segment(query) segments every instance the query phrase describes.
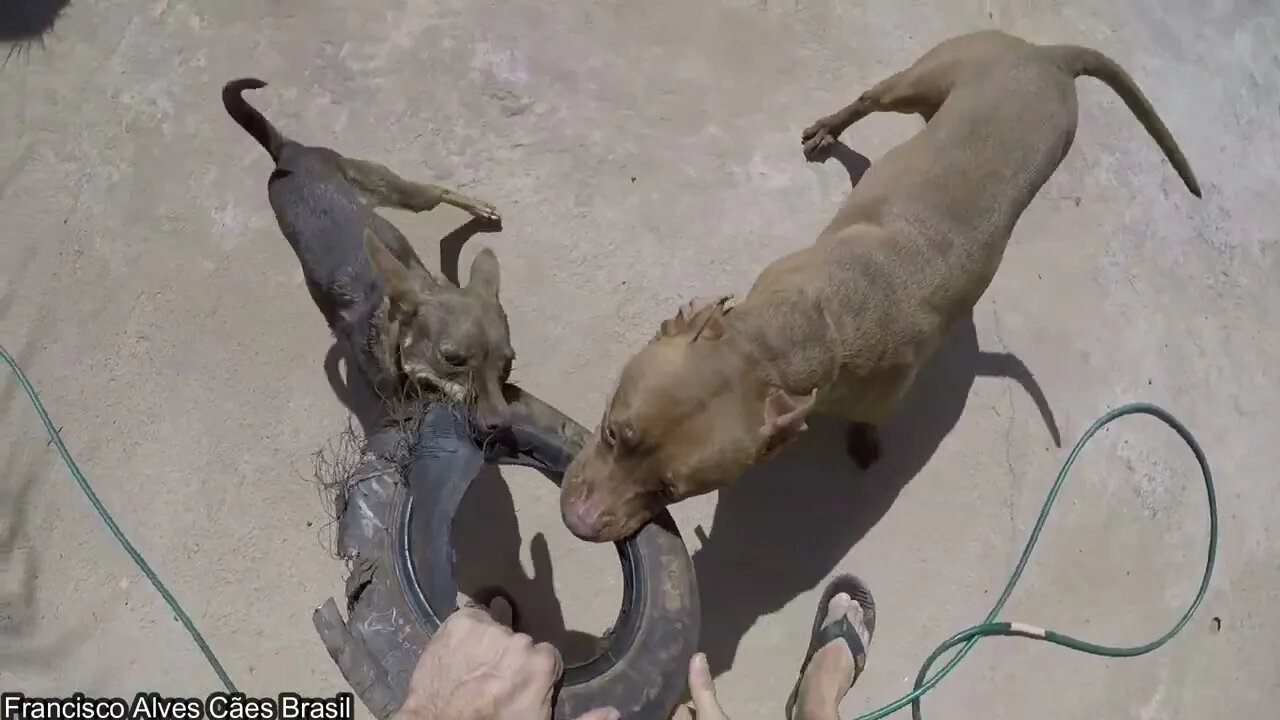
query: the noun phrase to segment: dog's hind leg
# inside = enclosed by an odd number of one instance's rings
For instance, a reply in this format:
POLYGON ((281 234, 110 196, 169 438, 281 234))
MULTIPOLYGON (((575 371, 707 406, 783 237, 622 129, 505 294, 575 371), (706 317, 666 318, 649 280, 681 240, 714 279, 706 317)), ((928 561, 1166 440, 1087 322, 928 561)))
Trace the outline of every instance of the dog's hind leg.
POLYGON ((955 60, 934 52, 922 58, 909 68, 894 74, 860 95, 857 100, 838 111, 819 120, 804 130, 801 134, 805 159, 816 162, 825 160, 840 134, 857 121, 874 112, 891 112, 921 115, 927 122, 946 98, 950 90, 955 60))
POLYGON ((342 157, 339 161, 344 175, 349 182, 357 188, 366 201, 375 206, 396 208, 419 212, 430 210, 443 203, 457 207, 476 217, 496 223, 500 222, 500 216, 492 205, 447 188, 432 184, 414 182, 400 177, 383 165, 368 161, 342 157))
POLYGON ((846 450, 849 456, 861 470, 867 470, 881 458, 882 448, 878 426, 869 423, 859 422, 851 422, 848 428, 846 438, 846 450))

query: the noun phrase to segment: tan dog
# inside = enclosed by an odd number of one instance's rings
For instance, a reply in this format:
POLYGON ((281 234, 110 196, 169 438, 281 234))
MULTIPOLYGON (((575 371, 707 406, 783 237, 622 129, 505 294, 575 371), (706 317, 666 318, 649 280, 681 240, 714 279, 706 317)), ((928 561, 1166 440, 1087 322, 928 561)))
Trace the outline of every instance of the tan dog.
POLYGON ((625 364, 599 429, 566 473, 561 496, 562 517, 570 530, 585 540, 612 541, 633 533, 666 504, 728 486, 755 462, 803 432, 811 410, 852 420, 848 446, 859 466, 868 467, 880 454, 877 430, 910 386, 918 369, 957 320, 969 313, 993 279, 1016 221, 1065 156, 1075 136, 1078 110, 1074 79, 1082 75, 1101 79, 1120 96, 1158 144, 1193 194, 1200 196, 1198 183, 1171 135, 1127 72, 1095 50, 1071 46, 1038 46, 994 30, 950 39, 803 133, 805 156, 818 159, 851 124, 873 112, 915 113, 927 120, 923 130, 872 165, 813 246, 778 259, 765 269, 741 303, 729 309, 725 299, 693 302, 661 327, 657 336, 625 364))

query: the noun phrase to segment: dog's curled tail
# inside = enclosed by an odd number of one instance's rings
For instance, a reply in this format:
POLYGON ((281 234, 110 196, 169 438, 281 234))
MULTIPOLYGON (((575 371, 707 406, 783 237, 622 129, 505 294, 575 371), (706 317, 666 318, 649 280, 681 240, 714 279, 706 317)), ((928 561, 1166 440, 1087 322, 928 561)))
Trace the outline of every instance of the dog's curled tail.
POLYGON ((287 141, 271 123, 256 109, 249 104, 242 96, 242 91, 266 87, 267 83, 256 78, 242 78, 225 83, 222 92, 222 101, 227 112, 238 124, 265 148, 274 160, 279 161, 280 152, 287 141))
POLYGON ((1043 47, 1062 69, 1073 77, 1086 76, 1095 78, 1106 84, 1118 95, 1146 129, 1169 160, 1177 173, 1194 196, 1201 197, 1201 188, 1186 158, 1164 123, 1131 76, 1117 63, 1099 51, 1074 45, 1058 45, 1043 47))

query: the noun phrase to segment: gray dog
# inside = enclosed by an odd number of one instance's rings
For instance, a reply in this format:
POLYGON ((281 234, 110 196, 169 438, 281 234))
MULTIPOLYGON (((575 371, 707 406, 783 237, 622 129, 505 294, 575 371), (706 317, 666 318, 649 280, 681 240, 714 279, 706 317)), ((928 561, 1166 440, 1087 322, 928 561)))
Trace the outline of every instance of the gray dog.
POLYGON ((260 79, 238 79, 225 84, 221 95, 227 112, 268 151, 276 165, 268 180, 268 195, 279 225, 300 262, 310 294, 340 343, 345 344, 367 379, 384 399, 398 398, 421 384, 439 390, 453 401, 475 404, 479 421, 492 431, 507 425, 510 411, 501 390, 514 358, 505 313, 499 300, 499 266, 495 255, 486 248, 474 259, 468 284, 462 289, 432 276, 401 232, 374 211, 379 206, 422 212, 443 203, 457 206, 478 218, 501 223, 494 207, 444 187, 405 180, 378 163, 344 157, 331 149, 303 145, 286 138, 240 95, 245 90, 266 87, 260 79))

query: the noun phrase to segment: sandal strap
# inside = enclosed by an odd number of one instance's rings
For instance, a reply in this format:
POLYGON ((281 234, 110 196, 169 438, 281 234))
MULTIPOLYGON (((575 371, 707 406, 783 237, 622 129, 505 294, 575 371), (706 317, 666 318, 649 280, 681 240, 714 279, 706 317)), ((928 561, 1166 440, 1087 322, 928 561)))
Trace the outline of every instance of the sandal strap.
POLYGON ((847 617, 843 616, 835 621, 822 627, 815 636, 814 648, 819 649, 838 639, 843 641, 850 652, 855 663, 854 681, 865 667, 867 655, 865 646, 860 636, 853 625, 847 617))

